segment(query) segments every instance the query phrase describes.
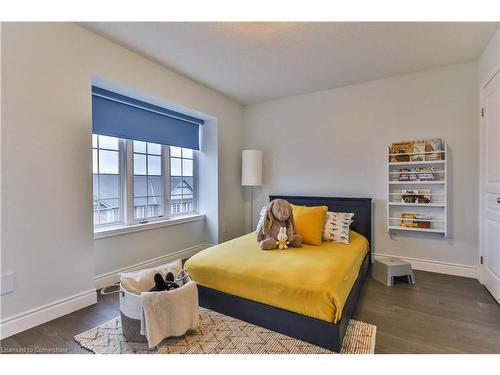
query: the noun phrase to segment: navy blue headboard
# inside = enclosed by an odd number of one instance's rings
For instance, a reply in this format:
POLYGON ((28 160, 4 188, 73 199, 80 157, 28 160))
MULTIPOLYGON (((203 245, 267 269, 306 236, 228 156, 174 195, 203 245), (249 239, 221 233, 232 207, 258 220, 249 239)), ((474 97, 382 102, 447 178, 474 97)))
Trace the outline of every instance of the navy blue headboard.
POLYGON ((284 199, 293 204, 305 206, 317 206, 321 205, 328 206, 329 211, 342 212, 350 212, 354 213, 353 222, 350 228, 366 237, 371 245, 371 198, 357 198, 335 197, 320 197, 298 196, 270 195, 269 200, 278 199, 284 199))

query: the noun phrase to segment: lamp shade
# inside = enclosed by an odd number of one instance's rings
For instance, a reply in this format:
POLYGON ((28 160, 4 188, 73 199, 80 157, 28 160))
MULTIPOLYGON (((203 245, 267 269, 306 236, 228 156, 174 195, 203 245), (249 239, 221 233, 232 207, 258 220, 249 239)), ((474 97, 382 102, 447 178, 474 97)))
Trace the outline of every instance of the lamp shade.
POLYGON ((262 151, 258 150, 242 150, 242 186, 258 186, 262 185, 262 167, 263 155, 262 151))

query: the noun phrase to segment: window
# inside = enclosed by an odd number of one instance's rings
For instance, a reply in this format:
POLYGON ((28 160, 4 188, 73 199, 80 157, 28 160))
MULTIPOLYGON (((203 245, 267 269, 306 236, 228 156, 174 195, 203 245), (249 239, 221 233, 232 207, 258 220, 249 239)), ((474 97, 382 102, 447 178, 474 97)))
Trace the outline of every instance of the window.
POLYGON ((93 196, 94 228, 101 228, 105 226, 135 224, 166 219, 169 216, 184 215, 196 212, 196 151, 186 148, 162 145, 155 143, 132 140, 128 140, 94 134, 92 139, 93 165, 93 196))
POLYGON ((121 222, 123 207, 121 196, 122 185, 121 181, 122 175, 122 168, 120 168, 120 161, 122 153, 120 149, 120 139, 112 137, 93 135, 92 143, 93 163, 93 203, 94 225, 99 226, 114 224, 121 222))
POLYGON ((158 217, 164 216, 165 191, 164 186, 164 153, 162 145, 153 143, 137 141, 132 141, 133 153, 133 193, 134 219, 143 220, 147 218, 158 217))
POLYGON ((186 148, 175 147, 171 146, 170 149, 170 183, 171 187, 170 191, 171 199, 171 214, 189 213, 193 211, 194 191, 194 151, 186 148))
POLYGON ((205 125, 205 120, 161 106, 140 100, 135 97, 124 95, 92 84, 93 174, 94 184, 93 200, 94 222, 95 229, 112 225, 121 227, 115 229, 121 231, 124 226, 163 220, 169 217, 197 213, 196 191, 197 151, 200 147, 200 126, 205 125))

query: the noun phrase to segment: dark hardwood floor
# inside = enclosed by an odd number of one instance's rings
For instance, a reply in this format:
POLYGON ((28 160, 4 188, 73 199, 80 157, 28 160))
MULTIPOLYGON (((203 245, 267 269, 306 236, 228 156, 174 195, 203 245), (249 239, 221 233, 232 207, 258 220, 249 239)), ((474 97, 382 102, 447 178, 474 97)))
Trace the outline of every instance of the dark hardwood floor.
POLYGON ((28 330, 12 336, 0 341, 0 353, 15 353, 19 352, 24 353, 91 353, 73 340, 74 336, 97 326, 119 315, 119 303, 117 294, 109 295, 102 295, 98 292, 98 303, 46 323, 28 330))
POLYGON ((370 278, 365 283, 353 318, 377 325, 376 353, 500 353, 500 307, 489 293, 477 280, 428 272, 415 271, 416 285, 409 285, 404 282, 398 283, 391 287, 387 287, 370 278))
MULTIPOLYGON (((416 284, 411 286, 403 282, 398 282, 392 287, 387 287, 368 277, 365 283, 353 318, 373 324, 377 326, 376 353, 500 353, 500 307, 478 281, 471 279, 425 272, 415 271, 416 284)), ((5 339, 0 344, 3 353, 16 352, 49 352, 90 353, 73 341, 73 336, 96 326, 119 315, 118 295, 100 296, 97 304, 78 311, 5 339)))

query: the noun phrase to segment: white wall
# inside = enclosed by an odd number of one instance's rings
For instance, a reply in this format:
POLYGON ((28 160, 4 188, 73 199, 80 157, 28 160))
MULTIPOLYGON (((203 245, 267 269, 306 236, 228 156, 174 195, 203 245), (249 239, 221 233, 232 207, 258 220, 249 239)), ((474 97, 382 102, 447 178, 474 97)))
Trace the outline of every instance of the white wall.
POLYGON ((500 27, 494 35, 481 55, 478 64, 478 70, 479 80, 480 84, 484 84, 483 80, 491 78, 491 76, 500 66, 500 27))
POLYGON ((372 197, 374 202, 373 247, 376 252, 435 262, 453 263, 468 266, 473 271, 477 264, 478 250, 477 206, 478 202, 478 177, 477 64, 471 63, 443 68, 257 104, 245 107, 245 147, 264 149, 264 185, 256 198, 254 212, 258 212, 270 193, 334 196, 372 197), (448 142, 450 151, 449 168, 449 238, 434 234, 398 233, 395 239, 391 240, 386 230, 387 174, 387 146, 394 141, 438 137, 448 142))
POLYGON ((243 113, 241 105, 218 93, 192 81, 75 24, 65 23, 9 23, 2 25, 2 138, 1 149, 2 171, 2 272, 14 271, 16 276, 16 292, 2 296, 2 320, 93 288, 95 275, 121 268, 203 242, 229 239, 243 232, 242 199, 239 176, 243 113), (91 84, 93 76, 98 76, 211 115, 217 118, 218 148, 209 150, 218 154, 218 172, 219 190, 209 192, 225 198, 212 197, 214 202, 218 202, 219 222, 207 226, 199 222, 168 227, 93 241, 92 229, 91 134, 91 84))

